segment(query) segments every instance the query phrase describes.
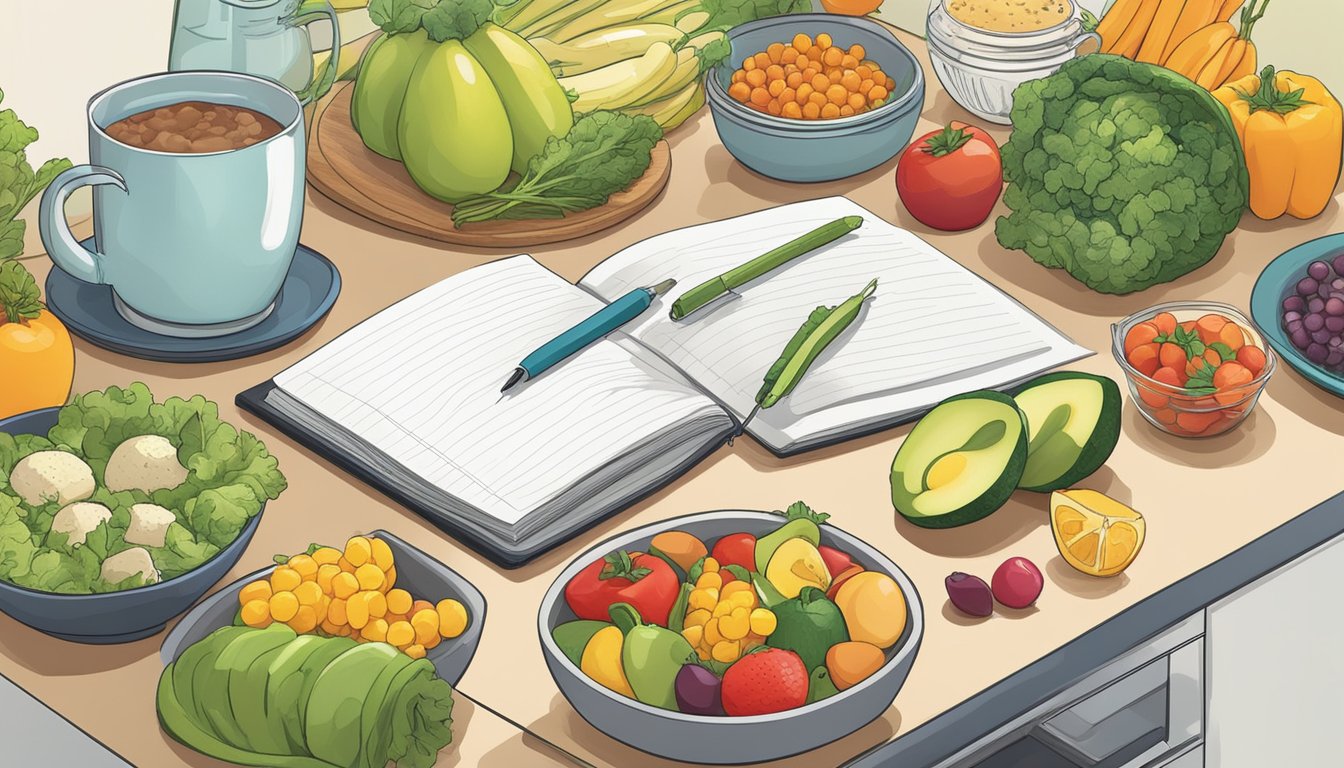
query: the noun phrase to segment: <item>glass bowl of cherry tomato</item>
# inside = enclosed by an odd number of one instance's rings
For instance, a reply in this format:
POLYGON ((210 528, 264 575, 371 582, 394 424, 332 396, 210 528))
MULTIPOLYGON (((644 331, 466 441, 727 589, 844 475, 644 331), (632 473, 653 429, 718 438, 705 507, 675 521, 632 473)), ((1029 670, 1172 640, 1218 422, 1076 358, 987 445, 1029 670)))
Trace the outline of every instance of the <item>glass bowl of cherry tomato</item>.
POLYGON ((1165 432, 1184 437, 1207 437, 1221 434, 1239 425, 1253 408, 1276 366, 1276 356, 1249 319, 1232 306, 1209 302, 1170 302, 1136 313, 1113 325, 1113 353, 1124 371, 1135 405, 1146 420, 1165 432))

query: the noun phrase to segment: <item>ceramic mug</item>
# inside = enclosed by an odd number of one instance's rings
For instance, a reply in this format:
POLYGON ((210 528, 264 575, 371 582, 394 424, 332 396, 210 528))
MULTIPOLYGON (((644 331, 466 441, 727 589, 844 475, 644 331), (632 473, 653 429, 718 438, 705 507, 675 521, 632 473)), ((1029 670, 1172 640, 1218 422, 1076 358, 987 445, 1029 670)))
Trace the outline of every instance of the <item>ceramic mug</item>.
POLYGON ((38 213, 42 240, 54 264, 81 281, 111 285, 117 310, 131 323, 152 332, 185 337, 217 336, 242 330, 262 321, 272 309, 297 247, 303 211, 305 144, 301 103, 294 93, 273 81, 244 74, 205 71, 155 74, 120 83, 94 96, 87 106, 90 164, 73 167, 56 177, 44 193, 38 213), (105 127, 128 116, 185 101, 201 101, 243 107, 269 116, 281 125, 279 134, 240 149, 205 153, 172 153, 134 147, 111 138, 105 127), (65 201, 76 188, 93 185, 94 248, 86 248, 72 235, 64 214, 65 201))

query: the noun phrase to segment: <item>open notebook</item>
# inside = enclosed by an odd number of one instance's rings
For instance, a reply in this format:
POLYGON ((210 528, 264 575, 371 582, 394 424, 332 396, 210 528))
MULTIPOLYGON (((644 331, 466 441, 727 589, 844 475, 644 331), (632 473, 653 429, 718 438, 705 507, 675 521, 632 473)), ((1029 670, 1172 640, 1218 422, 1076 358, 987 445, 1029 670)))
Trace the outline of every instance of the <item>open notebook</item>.
POLYGON ((576 287, 524 255, 508 258, 463 272, 410 296, 358 325, 266 383, 239 395, 239 402, 506 566, 520 564, 658 488, 742 431, 782 456, 909 420, 947 396, 978 388, 1005 387, 1089 354, 999 291, 919 239, 841 197, 790 205, 660 235, 625 249, 591 271, 576 287), (875 277, 880 285, 857 319, 816 361, 791 396, 747 421, 764 373, 814 306, 839 304, 875 277), (629 291, 669 277, 679 283, 638 320, 503 397, 499 388, 516 363, 541 344, 629 291), (680 292, 827 221, 852 213, 865 217, 861 229, 737 290, 737 294, 675 323, 667 310, 680 292))

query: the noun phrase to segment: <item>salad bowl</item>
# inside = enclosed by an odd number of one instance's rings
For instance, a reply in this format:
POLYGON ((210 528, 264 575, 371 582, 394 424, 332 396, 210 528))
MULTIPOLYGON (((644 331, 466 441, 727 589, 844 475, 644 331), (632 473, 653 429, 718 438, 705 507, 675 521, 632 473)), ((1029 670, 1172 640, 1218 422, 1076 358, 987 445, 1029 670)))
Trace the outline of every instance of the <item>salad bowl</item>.
POLYGON ((651 706, 614 692, 591 679, 566 656, 551 634, 556 625, 577 618, 563 597, 566 584, 594 561, 615 550, 647 551, 654 536, 665 531, 684 531, 706 542, 740 531, 760 537, 780 527, 782 517, 767 512, 731 510, 692 514, 654 523, 611 537, 581 554, 561 572, 544 596, 538 615, 539 639, 548 669, 566 699, 586 721, 607 735, 636 748, 672 760, 701 763, 732 764, 767 761, 807 752, 850 734, 884 714, 901 689, 916 658, 924 629, 924 611, 914 584, 898 566, 873 547, 830 524, 820 524, 821 544, 842 550, 866 570, 884 573, 897 582, 909 610, 903 634, 885 653, 885 663, 867 679, 821 701, 773 714, 734 717, 692 715, 651 706))

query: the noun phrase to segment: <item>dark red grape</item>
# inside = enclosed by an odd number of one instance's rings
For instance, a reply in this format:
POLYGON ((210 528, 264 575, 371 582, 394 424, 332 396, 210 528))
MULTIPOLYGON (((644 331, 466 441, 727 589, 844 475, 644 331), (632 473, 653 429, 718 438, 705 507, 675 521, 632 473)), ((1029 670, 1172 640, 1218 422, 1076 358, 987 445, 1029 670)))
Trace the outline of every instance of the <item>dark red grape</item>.
POLYGON ((1333 262, 1334 271, 1340 275, 1344 275, 1344 254, 1341 254, 1334 257, 1333 262))
POLYGON ((1324 300, 1319 297, 1313 297, 1307 301, 1307 308, 1309 312, 1316 313, 1323 311, 1324 305, 1324 300))
POLYGON ((1011 557, 998 567, 991 579, 993 597, 1007 607, 1018 609, 1026 608, 1036 601, 1042 591, 1044 580, 1040 571, 1030 560, 1020 557, 1011 557))
POLYGON ((1325 363, 1330 366, 1337 366, 1342 362, 1344 362, 1344 352, 1337 349, 1329 351, 1325 363))
POLYGON ((1305 308, 1305 301, 1299 296, 1290 296, 1285 299, 1283 303, 1283 307, 1285 311, 1296 312, 1302 312, 1305 308))
POLYGON ((1332 297, 1325 302, 1324 309, 1327 315, 1344 316, 1344 300, 1332 297))
POLYGON ((1306 350, 1306 354, 1309 360, 1318 364, 1324 363, 1328 355, 1326 347, 1319 343, 1311 343, 1306 350))
POLYGON ((1338 336, 1334 336, 1329 339, 1328 346, 1333 349, 1337 348, 1344 344, 1344 339, 1338 336))
POLYGON ((1317 343, 1323 345, 1327 343, 1331 336, 1330 332, 1323 328, 1321 329, 1310 333, 1312 340, 1317 343))
POLYGON ((1324 317, 1319 314, 1313 313, 1308 315, 1304 319, 1304 325, 1308 331, 1313 332, 1320 330, 1324 325, 1324 317))
POLYGON ((1309 276, 1316 280, 1321 281, 1325 280, 1329 276, 1330 270, 1329 265, 1322 261, 1315 261, 1309 265, 1307 272, 1309 276))
POLYGON ((1296 333, 1303 330, 1303 322, 1300 320, 1295 320, 1286 324, 1286 328, 1290 334, 1296 333))
POLYGON ((1344 290, 1344 278, 1336 277, 1331 283, 1332 288, 1336 290, 1344 290))
POLYGON ((1316 293, 1319 283, 1314 279, 1310 277, 1303 277, 1297 284, 1297 292, 1303 296, 1310 296, 1316 293))
POLYGON ((1308 346, 1310 342, 1310 338, 1307 332, 1303 329, 1299 329, 1291 332, 1291 340, 1294 346, 1304 351, 1308 346))
POLYGON ((955 572, 945 578, 945 587, 951 602, 959 610, 971 616, 984 617, 992 615, 994 598, 990 587, 981 578, 961 572, 955 572))
POLYGON ((1344 317, 1332 316, 1326 318, 1325 327, 1330 331, 1337 334, 1344 330, 1344 317))

